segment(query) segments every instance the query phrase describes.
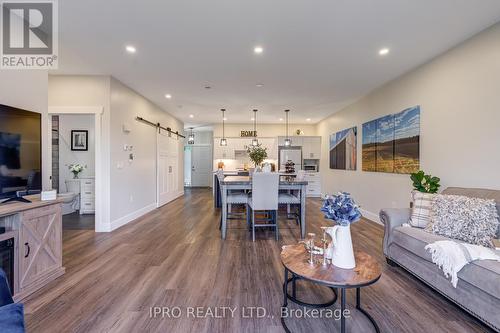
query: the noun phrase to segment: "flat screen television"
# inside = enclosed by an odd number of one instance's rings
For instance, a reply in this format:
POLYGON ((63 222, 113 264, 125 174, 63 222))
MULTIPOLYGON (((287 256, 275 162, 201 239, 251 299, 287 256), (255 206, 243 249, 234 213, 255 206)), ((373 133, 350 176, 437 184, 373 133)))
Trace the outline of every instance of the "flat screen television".
POLYGON ((0 104, 0 203, 6 199, 15 198, 28 191, 34 191, 41 190, 41 114, 24 110, 0 104))

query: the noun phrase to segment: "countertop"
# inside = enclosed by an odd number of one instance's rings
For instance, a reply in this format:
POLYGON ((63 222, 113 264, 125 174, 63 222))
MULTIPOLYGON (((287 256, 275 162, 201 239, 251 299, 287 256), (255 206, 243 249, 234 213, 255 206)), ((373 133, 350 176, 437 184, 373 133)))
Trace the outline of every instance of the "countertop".
MULTIPOLYGON (((250 177, 246 176, 228 176, 230 177, 226 177, 222 182, 221 180, 221 185, 246 185, 251 183, 251 181, 250 177)), ((284 180, 280 180, 280 185, 306 185, 309 183, 306 181, 284 180)))
POLYGON ((0 204, 0 217, 6 216, 18 213, 24 211, 32 209, 46 206, 62 202, 63 200, 58 198, 58 199, 47 201, 41 201, 40 195, 29 195, 23 197, 31 201, 31 203, 13 202, 6 203, 4 204, 0 204))

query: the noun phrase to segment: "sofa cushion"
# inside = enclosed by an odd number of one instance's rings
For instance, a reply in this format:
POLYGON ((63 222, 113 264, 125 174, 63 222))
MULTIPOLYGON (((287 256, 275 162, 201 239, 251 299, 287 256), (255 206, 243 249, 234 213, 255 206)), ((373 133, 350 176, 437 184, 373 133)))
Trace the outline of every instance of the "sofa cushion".
MULTIPOLYGON (((500 279, 500 262, 489 260, 478 260, 466 265, 458 274, 458 278, 500 299, 500 285, 498 282, 500 279)), ((437 235, 427 232, 422 229, 406 226, 401 226, 394 229, 393 243, 411 252, 422 259, 432 263, 432 255, 423 248, 428 244, 441 240, 451 240, 443 236, 437 235)), ((496 251, 500 256, 500 251, 496 251)))
MULTIPOLYGON (((474 188, 447 187, 441 194, 454 195, 460 195, 464 196, 471 197, 486 199, 491 199, 495 200, 498 214, 500 217, 500 190, 480 189, 474 188)), ((497 230, 496 238, 500 238, 500 225, 497 230)))
POLYGON ((455 195, 437 195, 433 198, 431 212, 431 220, 425 229, 430 232, 455 239, 461 240, 471 244, 480 245, 491 248, 495 248, 492 241, 495 237, 499 223, 495 200, 491 199, 486 199, 455 195))

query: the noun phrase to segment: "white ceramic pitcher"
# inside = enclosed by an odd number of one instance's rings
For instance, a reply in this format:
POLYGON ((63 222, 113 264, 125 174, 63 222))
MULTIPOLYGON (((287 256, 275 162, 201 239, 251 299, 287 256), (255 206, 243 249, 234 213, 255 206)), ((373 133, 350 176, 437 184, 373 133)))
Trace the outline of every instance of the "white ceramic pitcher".
POLYGON ((333 240, 329 245, 327 249, 327 258, 331 259, 333 264, 334 265, 340 268, 347 269, 352 269, 356 266, 351 237, 350 226, 341 226, 337 225, 332 227, 326 228, 325 231, 333 240))

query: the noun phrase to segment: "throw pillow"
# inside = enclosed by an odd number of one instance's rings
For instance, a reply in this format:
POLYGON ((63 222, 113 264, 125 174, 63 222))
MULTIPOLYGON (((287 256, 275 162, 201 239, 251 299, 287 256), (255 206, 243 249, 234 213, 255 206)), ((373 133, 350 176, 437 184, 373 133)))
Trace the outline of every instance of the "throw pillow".
POLYGON ((494 249, 493 241, 499 224, 500 223, 495 201, 493 200, 484 199, 453 195, 436 195, 433 200, 431 211, 431 221, 425 230, 436 234, 460 240, 472 244, 480 245, 494 249))
POLYGON ((413 191, 412 194, 413 201, 413 205, 411 217, 409 222, 411 226, 421 228, 425 228, 430 221, 430 216, 432 201, 435 194, 428 193, 424 193, 417 191, 413 191))

